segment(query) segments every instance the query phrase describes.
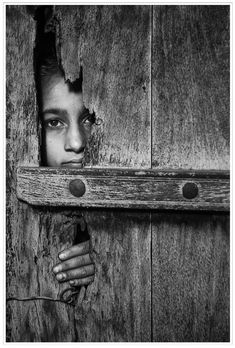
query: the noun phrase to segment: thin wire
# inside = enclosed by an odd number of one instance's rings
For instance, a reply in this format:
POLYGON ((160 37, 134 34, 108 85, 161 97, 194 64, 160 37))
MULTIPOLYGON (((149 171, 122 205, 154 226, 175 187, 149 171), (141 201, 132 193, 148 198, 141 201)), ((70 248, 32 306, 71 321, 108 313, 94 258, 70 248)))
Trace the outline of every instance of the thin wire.
POLYGON ((7 303, 9 301, 23 301, 40 300, 47 300, 57 302, 61 302, 68 303, 65 301, 63 301, 59 299, 54 299, 49 297, 41 296, 34 296, 32 297, 19 298, 15 297, 10 297, 6 299, 7 303))
POLYGON ((78 288, 74 287, 70 287, 62 291, 59 298, 58 299, 54 299, 49 297, 43 296, 36 296, 20 298, 16 297, 8 297, 6 300, 7 302, 12 301, 22 301, 41 300, 46 300, 55 302, 59 302, 67 304, 74 306, 75 305, 74 303, 76 299, 76 297, 79 293, 80 291, 80 287, 78 288), (68 294, 66 294, 70 291, 72 293, 68 294))

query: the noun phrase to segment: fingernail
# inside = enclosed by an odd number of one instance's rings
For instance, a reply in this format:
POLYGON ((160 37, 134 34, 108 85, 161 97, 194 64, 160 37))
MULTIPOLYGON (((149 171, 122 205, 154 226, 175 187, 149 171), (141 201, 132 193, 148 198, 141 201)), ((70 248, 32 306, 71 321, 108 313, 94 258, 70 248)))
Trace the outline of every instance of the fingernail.
POLYGON ((70 285, 74 285, 75 283, 76 282, 72 280, 68 283, 70 283, 70 285))
POLYGON ((57 280, 62 280, 66 279, 66 274, 62 273, 61 273, 56 276, 57 280))
POLYGON ((55 273, 58 273, 60 271, 60 267, 59 266, 55 266, 53 269, 54 274, 55 273))
POLYGON ((66 254, 65 253, 61 253, 60 255, 59 253, 59 257, 60 259, 64 259, 66 256, 66 254))

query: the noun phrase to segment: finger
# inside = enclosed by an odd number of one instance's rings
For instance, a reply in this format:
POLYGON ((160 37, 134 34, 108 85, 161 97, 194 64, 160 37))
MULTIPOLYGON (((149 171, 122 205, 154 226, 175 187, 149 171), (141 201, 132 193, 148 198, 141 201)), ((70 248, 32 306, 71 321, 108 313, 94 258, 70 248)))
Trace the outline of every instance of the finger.
POLYGON ((91 264, 92 262, 89 254, 84 254, 86 255, 77 256, 73 258, 67 260, 58 264, 53 268, 53 272, 56 273, 75 268, 78 268, 85 265, 91 264))
POLYGON ((59 273, 56 275, 56 279, 61 282, 67 281, 70 280, 84 278, 88 276, 94 275, 95 271, 94 265, 92 263, 91 265, 87 265, 79 268, 70 270, 65 272, 59 273))
POLYGON ((66 260, 71 258, 75 256, 82 255, 88 253, 90 248, 90 244, 89 241, 86 241, 73 246, 69 248, 64 250, 58 255, 60 260, 66 260))
POLYGON ((83 278, 79 279, 76 279, 69 281, 70 285, 73 286, 78 286, 87 285, 92 282, 93 282, 94 278, 94 276, 90 276, 88 277, 83 278))

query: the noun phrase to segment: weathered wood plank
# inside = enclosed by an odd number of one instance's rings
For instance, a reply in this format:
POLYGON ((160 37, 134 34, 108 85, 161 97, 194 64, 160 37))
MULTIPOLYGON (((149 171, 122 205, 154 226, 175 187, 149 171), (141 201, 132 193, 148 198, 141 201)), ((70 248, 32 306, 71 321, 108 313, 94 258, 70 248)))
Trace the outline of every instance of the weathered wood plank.
POLYGON ((229 210, 229 173, 225 171, 213 171, 210 178, 209 172, 205 172, 205 177, 203 177, 203 172, 181 172, 168 171, 165 173, 154 170, 122 170, 82 169, 78 171, 70 169, 38 168, 24 168, 20 167, 17 173, 17 197, 33 205, 96 207, 132 208, 145 209, 172 209, 205 210, 229 210), (79 180, 83 185, 85 193, 80 197, 75 197, 70 188, 70 183, 75 180, 79 180), (190 183, 196 185, 198 192, 195 198, 190 199, 184 196, 183 190, 185 186, 190 183))
MULTIPOLYGON (((39 211, 18 200, 16 196, 16 169, 18 165, 39 165, 39 147, 36 93, 34 77, 33 60, 36 31, 36 23, 27 11, 26 7, 21 5, 8 5, 6 9, 6 98, 7 152, 6 157, 7 161, 6 174, 7 189, 6 244, 6 298, 15 297, 48 296, 56 299, 59 292, 59 286, 53 276, 52 265, 58 262, 57 255, 61 247, 69 243, 72 234, 65 235, 64 230, 67 220, 67 226, 72 222, 70 217, 66 217, 62 214, 55 214, 54 218, 50 218, 45 211, 39 211)), ((11 342, 26 341, 71 341, 75 337, 74 328, 71 324, 71 320, 74 316, 73 309, 63 303, 57 303, 39 300, 23 302, 13 301, 7 302, 6 319, 7 332, 6 340, 11 342)))
MULTIPOLYGON (((61 63, 65 71, 65 76, 72 81, 78 78, 81 65, 83 74, 83 97, 86 107, 95 112, 100 125, 94 125, 92 137, 87 151, 86 164, 91 166, 151 168, 150 91, 150 6, 104 6, 55 6, 55 12, 58 22, 58 47, 61 47, 61 63)), ((148 213, 134 213, 104 212, 90 211, 86 217, 94 251, 96 273, 94 282, 86 290, 84 297, 76 310, 76 328, 78 341, 151 341, 151 307, 150 260, 151 232, 148 213), (117 243, 116 236, 122 240, 117 243)))
POLYGON ((73 326, 68 324, 73 322, 74 318, 74 312, 72 308, 68 311, 68 305, 63 303, 40 300, 34 300, 36 301, 21 302, 10 302, 7 303, 7 312, 12 311, 12 315, 12 321, 16 326, 12 326, 11 337, 7 337, 9 341, 20 342, 56 342, 54 341, 66 342, 69 340, 74 340, 74 330, 73 326), (13 304, 15 308, 12 310, 13 304), (18 319, 21 318, 21 321, 18 319))
POLYGON ((229 333, 230 327, 229 318, 230 314, 229 303, 230 286, 229 281, 229 215, 208 215, 193 213, 195 214, 152 214, 152 231, 153 239, 152 250, 153 270, 152 274, 153 292, 153 341, 164 342, 220 342, 229 341, 229 333))
POLYGON ((178 170, 166 169, 162 170, 156 169, 149 169, 141 168, 143 169, 127 168, 111 168, 85 167, 80 169, 76 169, 63 167, 45 167, 19 166, 17 169, 17 175, 37 175, 39 174, 44 175, 76 175, 80 173, 84 176, 94 177, 97 172, 97 176, 105 178, 108 177, 122 177, 123 179, 130 178, 145 178, 147 181, 151 178, 161 178, 162 180, 173 179, 188 179, 223 180, 230 180, 230 171, 226 170, 178 170))
POLYGON ((153 159, 153 168, 213 169, 229 169, 229 154, 230 96, 229 89, 230 85, 229 56, 229 6, 154 6, 153 33, 152 76, 152 105, 153 117, 152 121, 153 131, 152 153, 153 159))
MULTIPOLYGON (((153 72, 152 76, 153 90, 153 142, 152 163, 154 168, 165 170, 167 168, 204 169, 209 171, 213 169, 229 169, 229 6, 155 6, 153 17, 153 72)), ((152 214, 152 255, 153 265, 152 269, 153 289, 153 341, 229 341, 229 217, 222 215, 206 215, 202 214, 152 214)))
POLYGON ((87 152, 86 164, 110 167, 134 167, 139 168, 143 167, 151 168, 151 155, 149 151, 151 144, 150 113, 151 108, 150 101, 150 76, 151 72, 150 57, 150 6, 110 6, 56 6, 55 14, 59 22, 59 30, 60 36, 58 40, 61 48, 61 62, 65 72, 65 78, 74 81, 78 77, 82 66, 83 82, 83 97, 86 107, 95 112, 100 124, 94 127, 93 134, 87 152))
POLYGON ((83 291, 79 300, 75 316, 79 341, 107 341, 112 342, 135 341, 145 341, 149 342, 151 339, 151 319, 150 315, 151 310, 150 293, 151 284, 150 271, 150 251, 149 228, 149 213, 140 213, 125 211, 94 211, 93 209, 92 214, 88 211, 85 216, 91 237, 91 242, 93 246, 93 256, 96 267, 96 274, 94 283, 90 285, 86 292, 83 291))

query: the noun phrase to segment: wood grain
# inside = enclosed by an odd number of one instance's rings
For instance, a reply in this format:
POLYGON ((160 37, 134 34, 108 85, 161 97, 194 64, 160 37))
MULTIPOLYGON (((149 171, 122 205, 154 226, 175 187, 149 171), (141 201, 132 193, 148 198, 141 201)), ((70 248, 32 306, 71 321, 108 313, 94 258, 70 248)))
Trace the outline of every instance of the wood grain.
MULTIPOLYGON (((7 152, 6 157, 7 161, 6 174, 7 191, 6 252, 6 298, 13 297, 49 296, 56 299, 59 292, 59 286, 52 273, 52 265, 58 262, 57 255, 61 248, 71 243, 71 232, 66 239, 65 229, 67 220, 67 229, 72 222, 70 218, 56 212, 53 217, 44 210, 37 210, 18 200, 16 196, 16 169, 18 165, 39 165, 39 150, 36 93, 34 77, 33 60, 36 30, 36 23, 27 11, 26 7, 21 5, 8 5, 6 9, 6 94, 7 152)), ((74 339, 74 329, 71 323, 73 312, 70 307, 62 303, 57 303, 39 300, 26 302, 8 301, 6 311, 6 324, 7 328, 6 337, 7 342, 44 341, 69 341, 74 339)))
POLYGON ((86 213, 85 217, 89 227, 89 231, 93 248, 93 257, 96 267, 95 280, 86 290, 81 293, 76 310, 75 318, 79 341, 93 342, 102 341, 106 342, 145 341, 149 342, 151 338, 151 320, 150 315, 151 311, 150 290, 151 286, 150 269, 149 213, 110 210, 110 211, 102 210, 98 211, 93 210, 86 213))
POLYGON ((153 22, 152 85, 152 124, 153 128, 152 151, 152 161, 153 168, 213 169, 229 169, 229 156, 230 94, 229 89, 230 85, 229 27, 229 6, 154 6, 153 22))
MULTIPOLYGON (((164 170, 171 168, 218 170, 229 169, 229 6, 155 6, 153 14, 152 98, 153 104, 152 122, 153 126, 152 168, 164 170)), ((229 340, 229 216, 204 214, 152 214, 152 280, 153 340, 167 342, 224 342, 229 340)))
POLYGON ((229 215, 222 215, 196 214, 152 214, 152 228, 153 242, 152 246, 153 264, 152 280, 153 292, 153 340, 160 342, 224 342, 229 341, 230 316, 229 299, 230 290, 229 275, 229 262, 230 258, 229 245, 229 215))
MULTIPOLYGON (((99 125, 95 125, 86 155, 87 165, 94 167, 117 167, 141 169, 157 168, 163 171, 168 168, 229 170, 229 35, 228 6, 154 6, 152 19, 150 6, 107 6, 53 6, 57 22, 57 51, 67 79, 74 81, 83 71, 83 93, 85 104, 91 111, 95 111, 99 125)), ((82 209, 82 213, 88 224, 96 270, 94 282, 87 287, 82 287, 74 310, 65 304, 42 301, 19 302, 11 301, 7 303, 7 341, 64 341, 151 341, 229 341, 229 215, 155 213, 130 211, 82 209)), ((7 296, 24 296, 46 295, 56 299, 61 289, 53 277, 51 270, 61 249, 72 244, 74 240, 74 225, 79 224, 81 213, 71 208, 33 208, 17 200, 16 191, 16 166, 39 166, 39 153, 36 98, 33 65, 33 49, 35 45, 35 23, 24 6, 7 6, 7 248, 7 296)))
POLYGON ((164 172, 151 170, 123 170, 83 169, 79 170, 46 168, 24 168, 20 167, 17 172, 17 197, 31 204, 36 205, 91 207, 129 208, 148 209, 160 209, 217 210, 229 210, 229 173, 222 171, 212 171, 211 175, 207 171, 203 177, 203 172, 177 172, 171 171, 164 172), (192 199, 185 198, 183 194, 183 187, 189 183, 197 184, 198 190, 198 195, 192 199), (85 193, 80 197, 76 197, 70 189, 70 183, 78 179, 84 186, 85 193))
POLYGON ((86 164, 108 167, 120 167, 151 168, 151 155, 149 151, 151 142, 150 119, 150 67, 150 6, 105 6, 56 6, 55 14, 60 24, 60 36, 59 41, 61 49, 61 62, 65 72, 66 79, 73 81, 79 77, 80 68, 82 67, 83 81, 83 97, 86 107, 95 112, 100 124, 99 126, 94 126, 93 134, 87 152, 86 164))
MULTIPOLYGON (((55 6, 55 14, 58 21, 58 45, 61 49, 61 64, 64 69, 66 78, 73 82, 78 77, 82 66, 83 80, 83 96, 86 107, 95 112, 100 125, 95 124, 86 156, 86 165, 108 167, 151 168, 150 89, 150 6, 104 6, 55 6)), ((151 234, 149 213, 121 214, 117 211, 100 213, 90 210, 86 217, 94 251, 96 270, 95 281, 83 292, 82 301, 76 309, 76 326, 78 341, 151 341, 151 313, 150 254, 151 234), (120 237, 121 245, 115 240, 120 237)))

